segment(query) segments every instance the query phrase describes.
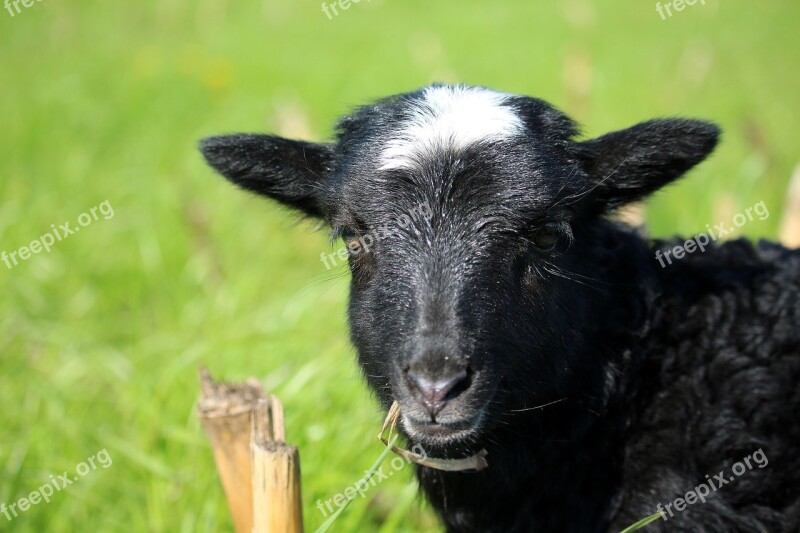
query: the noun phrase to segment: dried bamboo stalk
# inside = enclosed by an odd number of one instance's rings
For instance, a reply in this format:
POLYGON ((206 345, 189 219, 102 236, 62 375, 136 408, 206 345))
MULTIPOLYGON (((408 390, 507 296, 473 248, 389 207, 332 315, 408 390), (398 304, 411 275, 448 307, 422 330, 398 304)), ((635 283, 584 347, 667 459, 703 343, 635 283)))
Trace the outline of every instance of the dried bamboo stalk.
POLYGON ((800 164, 795 169, 788 188, 784 212, 779 231, 779 239, 781 243, 788 247, 793 248, 800 247, 800 164))
POLYGON ((251 378, 243 384, 230 384, 222 382, 215 382, 207 370, 200 369, 200 380, 202 394, 198 409, 198 415, 211 442, 217 468, 232 515, 236 533, 251 533, 253 526, 252 484, 250 443, 251 439, 251 414, 260 399, 264 399, 266 395, 258 381, 251 378))
POLYGON ((254 533, 302 533, 303 527, 299 453, 297 448, 284 444, 283 407, 275 396, 271 396, 269 400, 260 400, 252 420, 253 426, 251 433, 253 513, 254 533))
POLYGON ((299 455, 296 448, 285 444, 284 410, 281 403, 274 394, 268 397, 258 381, 252 377, 242 384, 215 382, 207 370, 200 369, 200 378, 202 393, 198 413, 212 444, 218 472, 222 481, 237 533, 299 533, 303 532, 299 455))

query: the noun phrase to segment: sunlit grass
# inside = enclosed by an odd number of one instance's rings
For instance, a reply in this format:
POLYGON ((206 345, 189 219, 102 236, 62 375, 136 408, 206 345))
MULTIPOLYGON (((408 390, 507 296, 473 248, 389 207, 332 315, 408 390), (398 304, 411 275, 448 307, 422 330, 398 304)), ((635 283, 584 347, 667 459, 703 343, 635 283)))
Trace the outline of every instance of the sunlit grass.
MULTIPOLYGON (((786 1, 756 5, 742 0, 714 3, 663 22, 649 3, 572 1, 549 5, 530 2, 478 3, 371 0, 328 20, 317 3, 164 0, 152 3, 99 3, 46 0, 12 18, 0 10, 0 199, 0 251, 15 250, 107 199, 116 214, 9 270, 0 262, 0 502, 13 502, 104 447, 115 461, 7 524, 0 515, 0 531, 221 531, 232 527, 208 445, 195 418, 196 368, 201 363, 228 381, 257 375, 285 404, 288 438, 301 452, 306 525, 311 531, 325 520, 313 505, 360 479, 377 451, 374 436, 382 417, 359 377, 345 326, 346 271, 327 272, 318 255, 330 251, 327 236, 283 210, 232 188, 204 166, 194 147, 207 134, 238 130, 327 137, 336 116, 369 99, 440 80, 476 83, 540 96, 574 114, 592 135, 655 116, 686 114, 719 121, 727 133, 719 152, 683 183, 670 188, 647 207, 654 234, 697 233, 731 205, 735 212, 764 199, 771 218, 742 228, 746 235, 775 236, 788 174, 797 161, 798 4, 786 1)), ((333 527, 341 531, 430 531, 438 528, 430 510, 419 507, 410 468, 352 504, 333 527)))

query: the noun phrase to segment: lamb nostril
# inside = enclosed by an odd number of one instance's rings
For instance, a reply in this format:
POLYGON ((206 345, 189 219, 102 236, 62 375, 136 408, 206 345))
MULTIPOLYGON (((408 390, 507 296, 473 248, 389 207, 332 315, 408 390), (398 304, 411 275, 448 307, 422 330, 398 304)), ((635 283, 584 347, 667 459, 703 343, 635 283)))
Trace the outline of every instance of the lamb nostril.
POLYGON ((412 390, 418 393, 418 399, 433 417, 440 412, 448 402, 456 397, 469 386, 467 369, 465 369, 441 378, 432 379, 411 370, 407 374, 408 380, 412 390))

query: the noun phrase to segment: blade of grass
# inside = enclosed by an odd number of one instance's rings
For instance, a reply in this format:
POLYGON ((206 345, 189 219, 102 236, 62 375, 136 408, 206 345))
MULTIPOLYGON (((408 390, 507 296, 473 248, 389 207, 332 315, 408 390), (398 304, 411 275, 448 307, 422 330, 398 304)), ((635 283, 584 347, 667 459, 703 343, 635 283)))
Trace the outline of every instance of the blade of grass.
POLYGON ((658 519, 662 518, 662 513, 656 513, 645 518, 629 526, 619 533, 630 533, 634 531, 638 530, 651 523, 658 519))
MULTIPOLYGON (((392 447, 399 437, 395 436, 388 444, 387 446, 375 462, 360 481, 367 482, 370 480, 380 467, 386 458, 392 451, 392 447)), ((349 499, 340 507, 322 524, 315 530, 315 533, 326 533, 343 511, 347 508, 354 498, 349 499)))

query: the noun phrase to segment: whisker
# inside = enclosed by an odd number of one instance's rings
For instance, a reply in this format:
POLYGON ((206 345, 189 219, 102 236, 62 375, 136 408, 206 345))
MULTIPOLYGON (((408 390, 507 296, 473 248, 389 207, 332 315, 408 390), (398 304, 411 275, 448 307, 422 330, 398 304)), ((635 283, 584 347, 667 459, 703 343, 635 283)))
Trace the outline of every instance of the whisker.
POLYGON ((522 412, 534 410, 539 409, 559 403, 567 399, 566 397, 561 399, 549 402, 535 407, 519 409, 515 409, 509 410, 512 412, 522 412))
POLYGON ((575 203, 593 191, 600 186, 606 181, 613 176, 630 157, 628 156, 609 174, 599 181, 595 183, 592 187, 585 191, 579 192, 574 195, 565 197, 564 200, 569 200, 574 198, 574 201, 565 205, 571 205, 575 203))

